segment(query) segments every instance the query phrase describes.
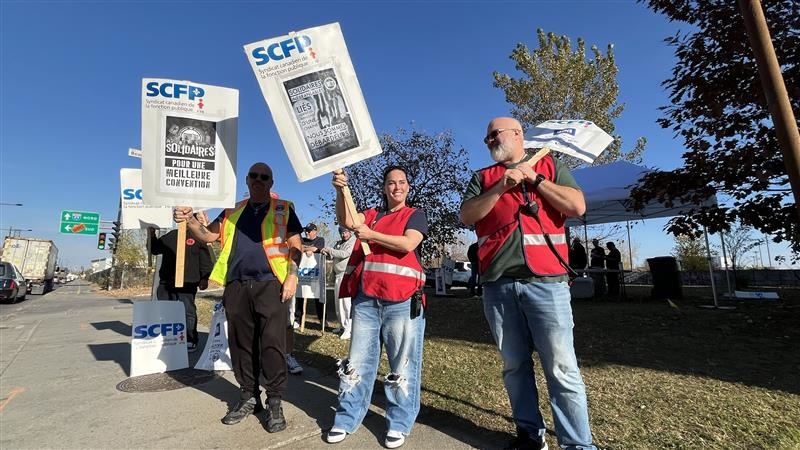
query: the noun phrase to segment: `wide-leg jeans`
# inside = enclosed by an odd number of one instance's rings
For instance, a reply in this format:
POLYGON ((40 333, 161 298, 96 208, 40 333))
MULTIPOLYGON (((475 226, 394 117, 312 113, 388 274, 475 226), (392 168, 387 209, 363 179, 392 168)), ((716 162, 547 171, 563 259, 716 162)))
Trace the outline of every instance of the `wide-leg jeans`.
POLYGON ((381 355, 381 343, 385 344, 390 370, 383 382, 387 401, 386 409, 387 431, 395 431, 409 435, 420 409, 420 393, 425 321, 424 312, 412 320, 409 311, 412 301, 392 302, 359 294, 352 301, 352 332, 349 357, 341 363, 339 371, 340 380, 339 399, 333 427, 353 434, 360 425, 368 411, 381 355))
POLYGON ((501 278, 496 281, 484 284, 483 306, 485 315, 496 343, 504 361, 503 376, 517 427, 532 436, 544 436, 546 427, 538 406, 538 393, 534 378, 532 352, 538 351, 548 388, 558 442, 565 449, 594 449, 589 423, 585 387, 578 367, 573 344, 573 320, 570 302, 571 298, 567 283, 544 283, 520 281, 510 278, 501 278))

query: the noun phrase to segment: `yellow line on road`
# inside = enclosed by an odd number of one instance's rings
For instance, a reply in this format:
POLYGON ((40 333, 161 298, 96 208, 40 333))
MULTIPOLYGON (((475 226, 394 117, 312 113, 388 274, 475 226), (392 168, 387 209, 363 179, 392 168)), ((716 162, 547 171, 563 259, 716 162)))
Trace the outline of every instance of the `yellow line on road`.
POLYGON ((23 393, 26 389, 23 387, 16 387, 14 388, 13 388, 2 402, 0 402, 0 413, 2 412, 6 405, 10 403, 13 398, 19 394, 23 393))

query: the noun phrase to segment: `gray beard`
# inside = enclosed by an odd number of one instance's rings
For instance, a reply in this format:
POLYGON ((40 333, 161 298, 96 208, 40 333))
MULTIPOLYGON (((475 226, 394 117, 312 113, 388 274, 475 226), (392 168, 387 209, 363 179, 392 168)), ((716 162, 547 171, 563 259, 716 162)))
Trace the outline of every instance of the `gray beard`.
POLYGON ((507 161, 512 157, 513 153, 513 148, 508 143, 503 143, 499 144, 490 150, 491 157, 494 161, 499 163, 503 163, 507 161))

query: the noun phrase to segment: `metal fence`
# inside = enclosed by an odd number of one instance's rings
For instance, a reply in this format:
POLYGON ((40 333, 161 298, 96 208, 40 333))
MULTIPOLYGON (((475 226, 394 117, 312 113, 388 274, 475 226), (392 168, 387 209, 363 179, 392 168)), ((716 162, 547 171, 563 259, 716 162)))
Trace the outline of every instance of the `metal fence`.
MULTIPOLYGON (((734 271, 714 270, 714 281, 717 286, 726 286, 729 282, 732 287, 740 289, 753 286, 768 287, 800 288, 800 270, 742 269, 734 271)), ((710 286, 710 271, 679 271, 680 277, 683 286, 710 286)), ((652 275, 650 271, 634 271, 625 273, 625 284, 634 284, 653 285, 652 275)))

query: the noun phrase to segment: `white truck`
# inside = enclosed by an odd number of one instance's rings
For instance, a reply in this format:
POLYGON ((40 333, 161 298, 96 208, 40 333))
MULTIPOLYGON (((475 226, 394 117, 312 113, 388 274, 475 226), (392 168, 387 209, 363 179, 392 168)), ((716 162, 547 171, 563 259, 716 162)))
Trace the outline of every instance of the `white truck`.
POLYGON ((53 241, 34 238, 8 236, 4 238, 2 260, 13 264, 17 267, 28 282, 28 293, 36 295, 44 294, 52 290, 58 253, 58 249, 53 241))

